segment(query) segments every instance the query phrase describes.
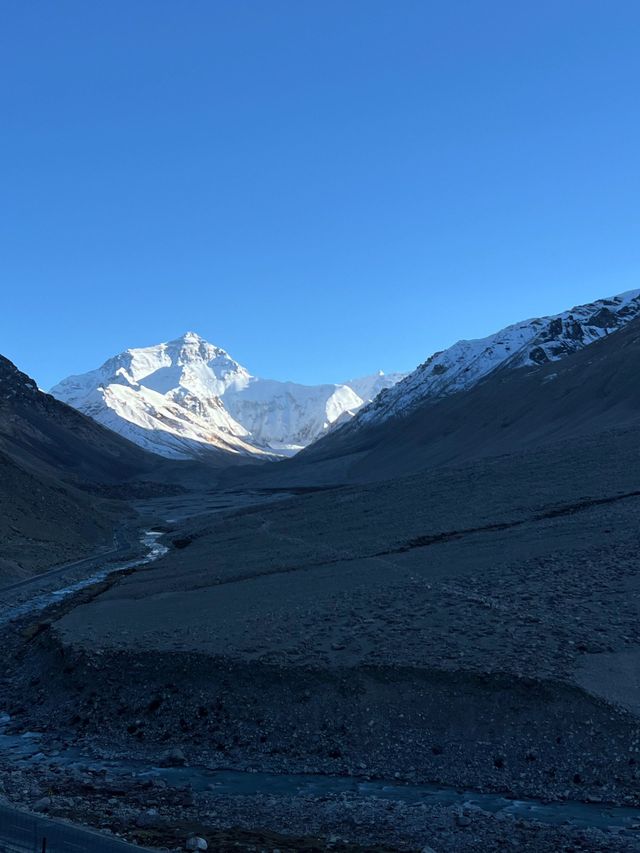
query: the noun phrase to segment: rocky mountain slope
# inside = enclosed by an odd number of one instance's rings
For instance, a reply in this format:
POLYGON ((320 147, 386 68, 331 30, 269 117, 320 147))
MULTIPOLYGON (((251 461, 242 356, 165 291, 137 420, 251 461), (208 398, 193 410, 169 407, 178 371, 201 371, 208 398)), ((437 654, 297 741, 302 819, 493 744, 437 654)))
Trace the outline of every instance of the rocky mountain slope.
POLYGON ((567 356, 616 331, 640 314, 640 289, 576 307, 557 315, 523 321, 510 326, 485 338, 476 340, 462 340, 445 350, 432 355, 414 371, 389 389, 385 390, 363 409, 347 428, 356 430, 363 425, 380 422, 397 415, 406 415, 426 401, 447 396, 472 387, 490 374, 500 369, 514 369, 559 361, 567 356))
POLYGON ((263 379, 253 376, 226 352, 191 332, 173 341, 145 348, 130 349, 107 361, 99 369, 65 379, 52 389, 53 395, 145 448, 161 455, 176 458, 198 457, 215 451, 226 456, 249 457, 263 460, 293 453, 313 441, 341 417, 350 417, 380 389, 396 382, 402 374, 386 377, 380 374, 347 383, 312 386, 263 379))
POLYGON ((147 489, 164 488, 164 483, 178 480, 183 472, 178 466, 148 453, 38 389, 35 382, 0 355, 0 580, 47 568, 53 564, 82 556, 99 545, 111 543, 114 530, 131 512, 120 503, 108 500, 101 496, 137 486, 147 489))
POLYGON ((98 545, 104 545, 109 541, 117 519, 115 513, 108 513, 106 504, 94 497, 45 475, 38 476, 17 463, 0 450, 0 586, 28 575, 33 571, 43 571, 55 564, 80 557, 98 545))
MULTIPOLYGON (((541 364, 530 363, 519 366, 502 365, 466 389, 417 401, 400 416, 362 419, 340 428, 271 472, 265 471, 262 479, 270 475, 272 483, 302 484, 339 483, 386 479, 446 464, 466 463, 474 459, 525 450, 564 440, 568 441, 635 424, 640 420, 640 392, 637 382, 637 372, 640 367, 640 316, 616 327, 615 333, 603 334, 588 346, 583 346, 555 361, 549 360, 541 364)), ((630 316, 637 308, 637 297, 626 301, 625 316, 630 316)), ((557 340, 553 345, 559 347, 574 342, 557 340)))
POLYGON ((36 383, 8 360, 0 356, 0 449, 15 461, 39 475, 44 474, 62 478, 70 482, 91 483, 119 483, 133 478, 151 474, 158 468, 158 460, 130 442, 124 440, 80 413, 38 389, 36 383))
MULTIPOLYGON (((72 430, 67 430, 66 442, 61 440, 66 428, 54 411, 67 408, 40 393, 31 379, 18 371, 12 363, 0 356, 0 585, 55 563, 79 556, 92 547, 109 542, 118 516, 107 503, 73 486, 71 482, 89 462, 88 455, 80 453, 74 459, 73 448, 82 448, 82 439, 74 439, 72 430), (70 476, 67 481, 62 475, 63 470, 70 476), (51 406, 53 418, 46 413, 51 406)), ((87 420, 70 409, 69 416, 75 421, 87 420)))

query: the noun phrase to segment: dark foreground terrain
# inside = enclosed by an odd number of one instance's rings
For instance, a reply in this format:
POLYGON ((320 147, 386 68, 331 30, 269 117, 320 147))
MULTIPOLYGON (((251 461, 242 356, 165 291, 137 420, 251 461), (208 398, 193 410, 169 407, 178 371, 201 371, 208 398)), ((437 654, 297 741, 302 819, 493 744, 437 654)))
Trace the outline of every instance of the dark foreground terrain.
POLYGON ((123 833, 133 840, 177 849, 192 831, 208 838, 213 849, 243 849, 490 850, 640 850, 640 649, 638 535, 640 516, 639 430, 629 428, 388 482, 283 495, 204 495, 137 503, 144 526, 164 525, 168 554, 13 621, 2 629, 8 661, 0 687, 0 709, 8 714, 2 734, 5 794, 10 800, 123 833), (215 771, 242 771, 231 787, 215 771))

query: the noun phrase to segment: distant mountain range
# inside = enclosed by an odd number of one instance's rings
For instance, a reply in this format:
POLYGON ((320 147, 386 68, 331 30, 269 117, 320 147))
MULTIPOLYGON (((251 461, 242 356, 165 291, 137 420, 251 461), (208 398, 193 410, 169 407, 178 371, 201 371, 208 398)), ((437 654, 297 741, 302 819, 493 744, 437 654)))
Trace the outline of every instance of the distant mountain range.
POLYGON ((126 351, 90 373, 63 381, 54 390, 58 399, 44 393, 9 361, 0 357, 0 575, 18 576, 108 542, 129 511, 111 498, 205 484, 277 487, 328 485, 395 478, 444 464, 460 464, 475 458, 540 448, 549 441, 570 440, 636 424, 640 421, 640 291, 632 291, 548 317, 521 322, 479 341, 462 341, 428 359, 408 376, 378 374, 334 385, 308 386, 255 378, 225 352, 192 333, 170 343, 126 351), (275 459, 302 447, 295 457, 260 467, 250 463, 275 459))
POLYGON ((53 388, 51 394, 153 453, 177 459, 216 455, 221 464, 232 456, 252 460, 267 460, 292 455, 319 440, 344 442, 348 436, 396 417, 405 417, 423 405, 470 389, 496 373, 557 362, 620 330, 640 313, 640 289, 566 310, 561 314, 519 322, 483 339, 460 341, 442 352, 435 353, 410 374, 375 374, 335 384, 310 386, 255 377, 223 350, 190 331, 176 340, 149 347, 130 349, 106 361, 101 367, 88 373, 67 378, 53 388))
POLYGON ((167 457, 184 458, 215 454, 222 456, 236 455, 262 459, 291 455, 318 438, 337 422, 351 417, 381 390, 404 378, 404 374, 378 374, 341 383, 310 386, 255 377, 223 350, 189 331, 179 339, 149 347, 130 349, 110 359, 97 369, 85 374, 67 378, 51 389, 53 395, 146 449, 167 457))

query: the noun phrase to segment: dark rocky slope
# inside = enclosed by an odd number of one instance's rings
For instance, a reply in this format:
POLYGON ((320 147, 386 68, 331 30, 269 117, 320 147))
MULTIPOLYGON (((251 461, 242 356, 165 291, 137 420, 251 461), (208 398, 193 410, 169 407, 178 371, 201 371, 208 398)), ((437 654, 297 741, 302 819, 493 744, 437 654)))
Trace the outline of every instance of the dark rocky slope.
POLYGON ((0 586, 36 571, 43 571, 55 564, 83 556, 98 545, 107 544, 112 538, 114 528, 124 516, 116 507, 51 477, 34 473, 18 464, 4 453, 0 452, 0 586))
POLYGON ((160 460, 49 395, 40 391, 32 379, 20 371, 8 360, 0 356, 0 449, 18 464, 40 475, 44 473, 81 483, 116 483, 140 477, 150 477, 157 472, 160 460))
POLYGON ((0 356, 0 580, 19 577, 86 554, 98 546, 112 543, 114 530, 134 514, 124 503, 104 500, 105 496, 124 494, 131 490, 167 488, 161 482, 166 479, 179 480, 186 470, 177 465, 170 465, 147 453, 38 389, 34 381, 20 371, 8 360, 0 356))

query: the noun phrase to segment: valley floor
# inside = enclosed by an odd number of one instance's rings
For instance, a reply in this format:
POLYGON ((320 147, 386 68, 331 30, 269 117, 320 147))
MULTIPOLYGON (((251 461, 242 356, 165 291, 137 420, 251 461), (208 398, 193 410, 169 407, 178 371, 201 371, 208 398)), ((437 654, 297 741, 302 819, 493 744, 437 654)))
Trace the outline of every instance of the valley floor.
POLYGON ((232 827, 246 849, 306 849, 340 848, 410 850, 637 850, 640 821, 640 649, 638 533, 640 518, 640 465, 635 428, 530 453, 501 457, 376 485, 338 488, 295 495, 204 495, 140 504, 146 525, 165 524, 169 554, 79 598, 66 600, 37 619, 26 617, 3 633, 10 660, 0 684, 0 709, 11 715, 6 734, 38 731, 40 758, 3 777, 7 796, 29 803, 51 790, 49 809, 170 847, 193 828, 221 844, 232 827), (368 778, 564 803, 587 802, 597 809, 584 825, 568 813, 566 824, 464 804, 367 797, 360 792, 227 794, 150 774, 119 774, 116 769, 133 762, 148 769, 164 764, 265 773, 368 778), (606 833, 607 807, 631 808, 629 821, 606 833), (70 749, 84 757, 73 763, 58 758, 70 749))

